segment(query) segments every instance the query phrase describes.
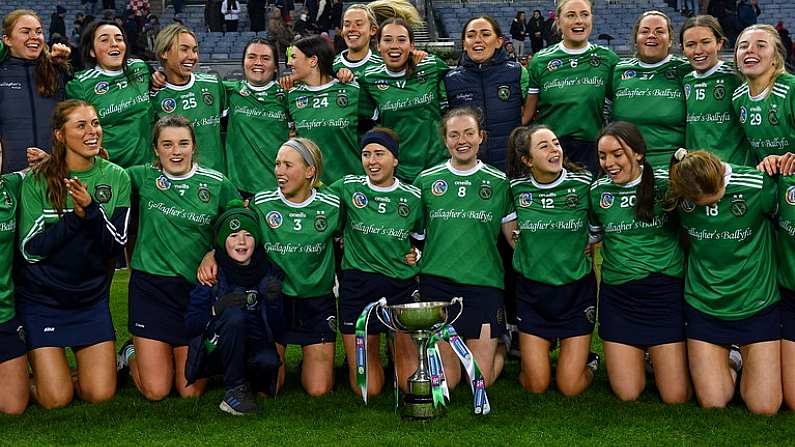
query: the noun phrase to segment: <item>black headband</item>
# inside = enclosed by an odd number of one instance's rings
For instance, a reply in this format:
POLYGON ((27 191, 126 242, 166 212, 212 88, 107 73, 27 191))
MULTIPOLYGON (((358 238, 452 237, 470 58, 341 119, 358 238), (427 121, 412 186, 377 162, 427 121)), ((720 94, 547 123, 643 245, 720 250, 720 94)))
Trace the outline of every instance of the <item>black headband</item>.
POLYGON ((399 158, 399 146, 398 142, 385 132, 375 129, 374 129, 367 132, 361 139, 361 147, 363 148, 369 144, 374 143, 378 144, 386 148, 393 154, 395 158, 399 158))

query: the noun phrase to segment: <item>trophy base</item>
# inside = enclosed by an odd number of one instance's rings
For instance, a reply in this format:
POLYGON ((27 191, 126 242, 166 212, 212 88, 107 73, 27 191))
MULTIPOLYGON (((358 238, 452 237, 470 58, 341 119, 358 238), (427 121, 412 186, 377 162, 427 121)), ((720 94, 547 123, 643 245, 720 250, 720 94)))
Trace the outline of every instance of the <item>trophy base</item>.
POLYGON ((429 395, 412 395, 408 394, 404 396, 404 406, 402 410, 402 417, 406 419, 423 420, 427 420, 442 415, 444 410, 442 406, 436 407, 434 406, 432 397, 429 395))

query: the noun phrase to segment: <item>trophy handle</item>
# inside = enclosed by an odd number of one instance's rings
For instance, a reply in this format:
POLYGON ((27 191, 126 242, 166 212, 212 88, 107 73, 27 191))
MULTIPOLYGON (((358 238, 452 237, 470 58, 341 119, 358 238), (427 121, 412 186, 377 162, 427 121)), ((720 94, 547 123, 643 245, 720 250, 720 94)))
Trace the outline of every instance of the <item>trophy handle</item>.
POLYGON ((445 324, 453 325, 456 320, 460 317, 463 311, 463 297, 453 297, 450 303, 450 306, 456 304, 459 306, 459 310, 457 314, 452 320, 447 320, 449 321, 445 324))
POLYGON ((378 304, 373 310, 378 320, 386 327, 393 332, 397 332, 398 330, 391 321, 388 315, 389 311, 387 307, 387 302, 386 297, 383 297, 378 300, 378 304))

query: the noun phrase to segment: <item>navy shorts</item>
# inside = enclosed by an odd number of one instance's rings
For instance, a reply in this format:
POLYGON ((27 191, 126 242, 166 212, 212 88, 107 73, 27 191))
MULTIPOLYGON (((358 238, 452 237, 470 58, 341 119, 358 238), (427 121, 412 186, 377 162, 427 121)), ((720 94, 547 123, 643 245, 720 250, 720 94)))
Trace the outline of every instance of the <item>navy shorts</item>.
POLYGON ((196 286, 181 277, 164 276, 151 274, 137 270, 132 270, 129 282, 128 303, 128 328, 130 333, 135 336, 155 340, 176 346, 184 346, 188 344, 191 338, 185 326, 184 319, 191 291, 196 286))
POLYGON ((777 302, 768 306, 752 316, 738 320, 727 320, 716 318, 699 311, 685 302, 686 335, 688 339, 698 340, 722 346, 728 346, 734 344, 741 346, 756 343, 777 340, 781 339, 781 304, 777 302))
POLYGON ((780 289, 781 299, 782 337, 782 339, 790 341, 795 341, 795 291, 782 287, 780 289))
POLYGON ((284 296, 283 303, 284 329, 281 334, 275 334, 277 342, 282 345, 297 345, 304 346, 335 341, 337 328, 336 315, 336 300, 333 293, 319 297, 305 298, 284 296))
POLYGON ((591 334, 594 328, 596 313, 596 280, 592 272, 582 278, 569 284, 556 286, 530 280, 518 274, 517 291, 517 324, 519 331, 551 340, 560 339, 591 334))
MULTIPOLYGON (((414 301, 412 295, 419 286, 414 278, 404 280, 391 278, 383 275, 351 269, 343 271, 340 289, 340 301, 339 310, 341 323, 340 330, 342 334, 351 335, 355 334, 355 323, 367 305, 385 296, 389 305, 404 304, 414 301)), ((368 323, 368 335, 384 333, 386 328, 378 319, 373 312, 368 323)))
POLYGON ((42 304, 20 300, 17 301, 17 314, 24 328, 26 343, 29 350, 45 347, 70 347, 74 349, 94 345, 102 342, 115 340, 115 332, 112 320, 107 296, 90 305, 78 308, 58 308, 42 304))
POLYGON ((684 279, 653 273, 647 277, 616 285, 602 283, 599 296, 599 335, 604 341, 644 347, 685 341, 684 304, 684 279))
MULTIPOLYGON (((497 288, 459 284, 441 277, 426 275, 422 275, 420 279, 420 293, 423 301, 449 301, 454 297, 463 297, 463 311, 460 317, 452 324, 457 333, 464 339, 476 339, 480 337, 482 324, 489 324, 491 332, 491 338, 498 338, 506 334, 506 323, 503 290, 497 288)), ((458 312, 458 306, 452 306, 450 319, 458 312)))
POLYGON ((0 324, 0 363, 25 355, 27 352, 27 347, 25 341, 23 326, 15 315, 8 321, 0 324))

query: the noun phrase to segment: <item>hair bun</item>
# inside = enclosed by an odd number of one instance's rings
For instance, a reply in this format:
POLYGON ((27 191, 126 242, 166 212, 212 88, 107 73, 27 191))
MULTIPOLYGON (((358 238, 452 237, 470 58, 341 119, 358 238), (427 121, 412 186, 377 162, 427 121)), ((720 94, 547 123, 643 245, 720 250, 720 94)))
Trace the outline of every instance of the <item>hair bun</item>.
POLYGON ((674 156, 674 158, 678 161, 682 161, 688 154, 688 153, 687 149, 683 148, 679 148, 675 151, 674 156))

